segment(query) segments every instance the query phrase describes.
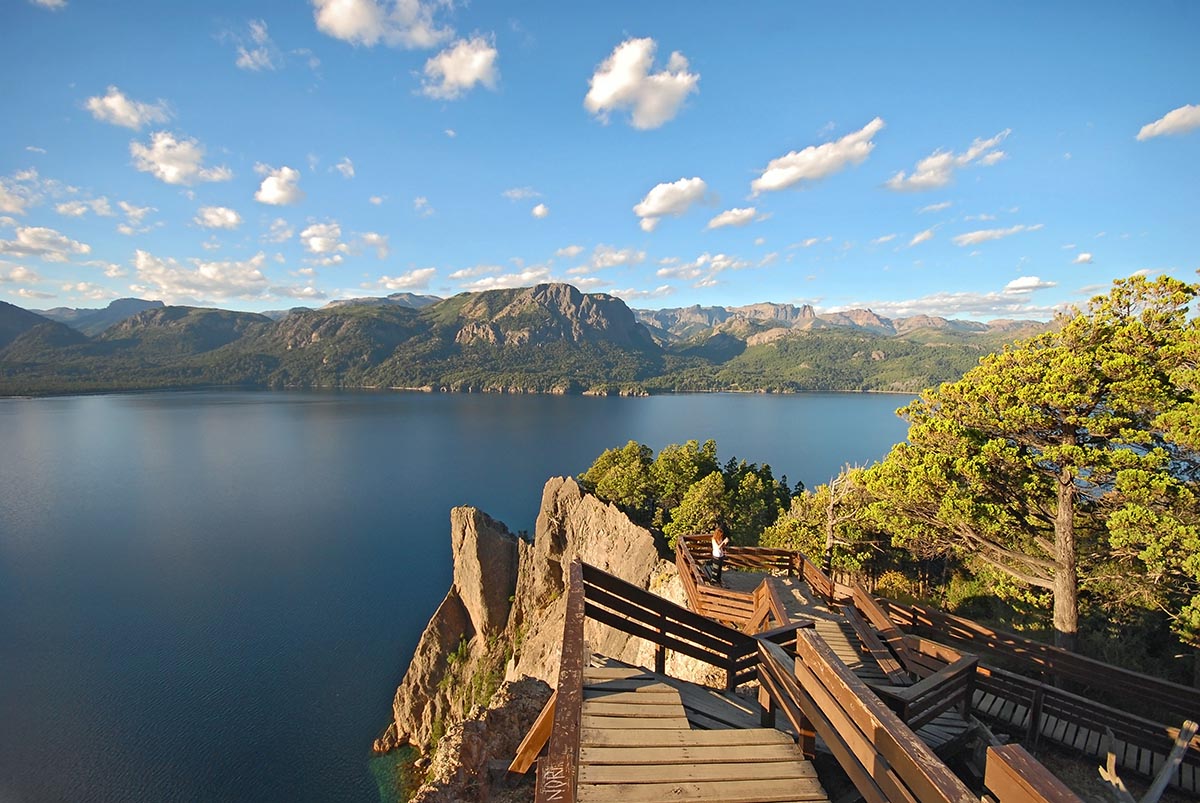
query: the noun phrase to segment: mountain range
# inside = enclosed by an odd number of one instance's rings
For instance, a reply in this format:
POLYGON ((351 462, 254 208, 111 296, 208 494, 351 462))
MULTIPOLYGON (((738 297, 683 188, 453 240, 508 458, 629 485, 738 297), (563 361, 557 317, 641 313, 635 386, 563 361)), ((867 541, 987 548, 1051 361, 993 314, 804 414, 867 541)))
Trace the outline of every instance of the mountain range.
POLYGON ((819 314, 810 306, 766 303, 744 306, 633 310, 613 295, 584 293, 567 284, 544 284, 533 287, 460 294, 448 299, 404 293, 378 298, 339 300, 318 309, 303 308, 258 314, 123 298, 99 310, 60 308, 35 312, 0 302, 0 395, 205 386, 411 388, 461 391, 634 393, 711 390, 790 391, 823 390, 883 390, 909 392, 960 376, 982 355, 1048 326, 1037 321, 974 322, 922 316, 890 320, 865 309, 819 314))

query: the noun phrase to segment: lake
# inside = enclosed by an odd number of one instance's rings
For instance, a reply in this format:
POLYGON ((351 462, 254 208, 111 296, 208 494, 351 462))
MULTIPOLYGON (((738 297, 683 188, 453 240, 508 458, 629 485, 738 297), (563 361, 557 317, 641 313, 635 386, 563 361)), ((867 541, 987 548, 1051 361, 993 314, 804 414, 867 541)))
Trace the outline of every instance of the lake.
POLYGON ((532 530, 544 481, 551 476, 581 473, 602 450, 635 439, 655 448, 689 439, 716 438, 722 461, 736 455, 812 486, 829 479, 844 464, 873 462, 906 433, 893 411, 909 397, 859 394, 763 395, 703 394, 643 398, 295 392, 197 392, 0 400, 0 800, 373 801, 379 798, 368 764, 370 742, 388 722, 391 698, 421 631, 451 582, 448 518, 452 505, 474 504, 515 530, 532 530))

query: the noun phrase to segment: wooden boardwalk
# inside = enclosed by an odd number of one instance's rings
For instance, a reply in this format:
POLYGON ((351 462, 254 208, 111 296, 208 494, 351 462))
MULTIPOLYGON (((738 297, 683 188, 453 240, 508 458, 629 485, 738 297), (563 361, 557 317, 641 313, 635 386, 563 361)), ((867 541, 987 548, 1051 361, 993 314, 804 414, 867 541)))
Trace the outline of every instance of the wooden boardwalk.
MULTIPOLYGON (((750 593, 766 577, 774 587, 792 620, 811 619, 816 630, 847 668, 871 687, 885 688, 894 686, 873 656, 865 650, 853 627, 839 608, 830 606, 814 594, 808 584, 798 577, 768 576, 761 573, 726 570, 723 575, 723 586, 735 591, 750 593)), ((933 750, 942 755, 951 755, 966 745, 971 735, 971 724, 956 711, 948 710, 916 730, 917 735, 933 750)))
POLYGON ((601 803, 661 803, 665 801, 697 801, 737 803, 806 801, 829 802, 813 766, 789 736, 777 730, 759 727, 748 706, 727 695, 639 669, 610 663, 606 666, 585 668, 577 800, 601 803))

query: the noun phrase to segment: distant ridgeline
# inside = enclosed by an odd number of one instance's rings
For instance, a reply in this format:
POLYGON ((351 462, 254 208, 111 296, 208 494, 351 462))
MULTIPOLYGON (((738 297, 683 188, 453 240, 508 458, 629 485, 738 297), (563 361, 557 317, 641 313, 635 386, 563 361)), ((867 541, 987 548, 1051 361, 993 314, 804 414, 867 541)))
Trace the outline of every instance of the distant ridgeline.
POLYGON ((817 315, 811 307, 776 304, 635 311, 608 294, 585 294, 567 284, 544 284, 533 287, 460 294, 448 299, 408 294, 337 301, 315 310, 305 308, 259 314, 122 299, 101 310, 59 308, 35 313, 0 301, 0 395, 225 386, 260 388, 413 388, 456 391, 643 394, 676 391, 915 391, 959 377, 984 355, 1047 326, 1034 321, 996 321, 986 324, 920 316, 889 321, 866 310, 817 315))

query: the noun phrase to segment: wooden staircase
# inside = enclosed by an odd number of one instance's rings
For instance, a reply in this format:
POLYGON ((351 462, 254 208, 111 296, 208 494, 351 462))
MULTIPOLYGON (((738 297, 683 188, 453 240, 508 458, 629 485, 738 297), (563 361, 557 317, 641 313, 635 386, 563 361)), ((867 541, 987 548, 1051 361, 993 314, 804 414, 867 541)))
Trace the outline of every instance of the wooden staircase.
POLYGON ((815 770, 791 738, 778 730, 763 728, 707 730, 692 730, 679 691, 643 669, 620 667, 587 667, 584 671, 584 698, 582 712, 577 800, 598 803, 661 803, 665 801, 703 801, 737 803, 801 801, 829 801, 815 770))

